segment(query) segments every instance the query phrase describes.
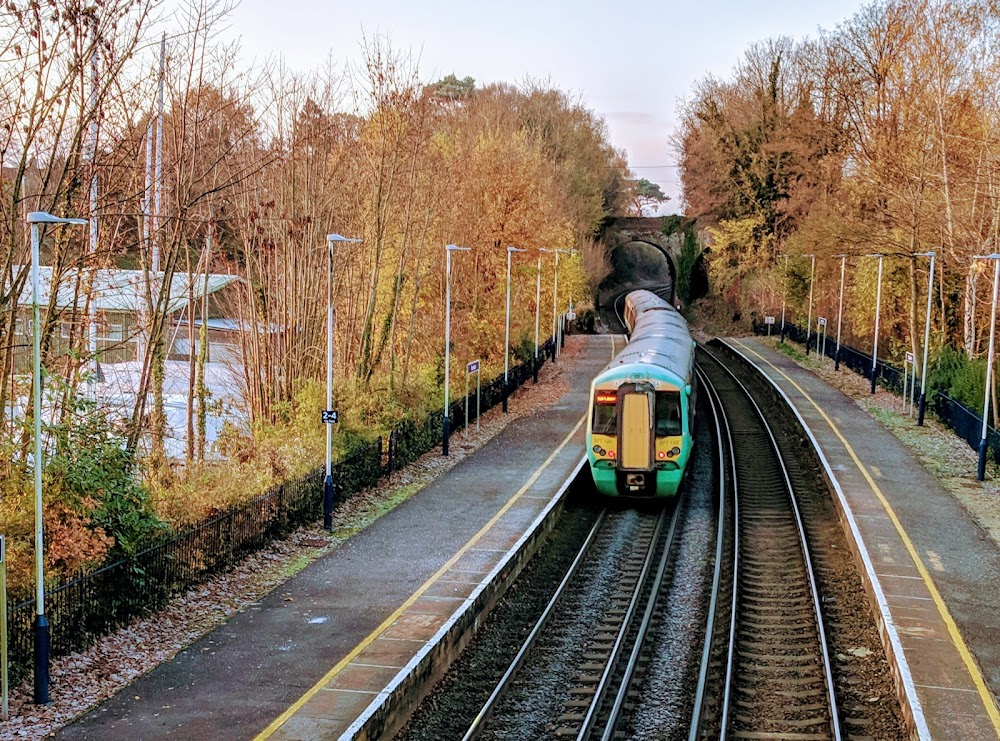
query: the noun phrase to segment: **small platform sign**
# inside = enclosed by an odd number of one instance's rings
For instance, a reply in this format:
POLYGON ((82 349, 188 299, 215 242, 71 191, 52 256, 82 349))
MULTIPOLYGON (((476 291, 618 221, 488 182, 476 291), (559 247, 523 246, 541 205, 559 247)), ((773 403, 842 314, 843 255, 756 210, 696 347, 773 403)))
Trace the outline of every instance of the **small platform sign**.
POLYGON ((827 326, 827 319, 824 317, 819 317, 818 320, 818 325, 822 327, 823 327, 827 326))
POLYGON ((775 324, 775 317, 773 316, 765 316, 764 319, 764 324, 767 325, 771 325, 775 324))
POLYGON ((906 352, 905 355, 906 362, 911 364, 915 364, 915 358, 913 353, 911 352, 906 352))
POLYGON ((336 424, 338 421, 338 410, 322 410, 322 424, 336 424))
POLYGON ((570 321, 574 321, 576 317, 576 313, 571 310, 566 314, 566 318, 570 321))
POLYGON ((478 360, 467 363, 467 373, 470 374, 478 372, 480 368, 480 362, 481 361, 478 360))

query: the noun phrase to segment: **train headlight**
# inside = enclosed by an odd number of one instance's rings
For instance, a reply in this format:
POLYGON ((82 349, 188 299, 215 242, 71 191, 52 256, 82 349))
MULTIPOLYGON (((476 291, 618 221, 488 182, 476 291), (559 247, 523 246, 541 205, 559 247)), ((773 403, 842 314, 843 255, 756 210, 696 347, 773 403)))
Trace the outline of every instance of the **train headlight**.
POLYGON ((594 445, 592 450, 596 454, 602 456, 604 456, 606 453, 605 449, 604 449, 599 445, 594 445))
POLYGON ((613 461, 616 457, 616 454, 614 450, 610 450, 606 453, 613 461))
POLYGON ((661 460, 666 458, 667 454, 663 451, 658 451, 657 456, 661 460))
POLYGON ((680 454, 680 448, 675 446, 675 447, 670 450, 667 455, 671 457, 672 457, 676 456, 680 454))

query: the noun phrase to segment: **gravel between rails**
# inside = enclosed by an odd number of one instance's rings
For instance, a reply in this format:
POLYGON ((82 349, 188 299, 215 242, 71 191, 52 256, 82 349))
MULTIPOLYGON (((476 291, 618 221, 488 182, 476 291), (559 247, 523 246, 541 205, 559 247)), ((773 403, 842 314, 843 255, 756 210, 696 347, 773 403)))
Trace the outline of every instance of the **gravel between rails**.
POLYGON ((652 542, 655 519, 636 510, 624 508, 610 510, 585 558, 547 624, 481 733, 479 738, 503 741, 532 741, 555 736, 569 727, 576 732, 580 722, 564 722, 560 716, 585 712, 587 707, 570 707, 574 701, 591 703, 591 695, 576 696, 573 691, 592 692, 593 681, 581 681, 584 676, 601 673, 596 666, 607 660, 607 654, 624 612, 623 601, 634 592, 638 570, 644 559, 647 545, 652 542))
MULTIPOLYGON (((832 739, 834 726, 839 724, 831 700, 822 627, 817 621, 816 606, 807 554, 803 550, 794 496, 786 486, 784 463, 772 444, 768 427, 738 381, 729 375, 716 355, 699 353, 699 362, 722 401, 733 440, 739 491, 739 565, 736 646, 729 729, 735 736, 832 739)), ((747 371, 736 368, 738 377, 747 371)))

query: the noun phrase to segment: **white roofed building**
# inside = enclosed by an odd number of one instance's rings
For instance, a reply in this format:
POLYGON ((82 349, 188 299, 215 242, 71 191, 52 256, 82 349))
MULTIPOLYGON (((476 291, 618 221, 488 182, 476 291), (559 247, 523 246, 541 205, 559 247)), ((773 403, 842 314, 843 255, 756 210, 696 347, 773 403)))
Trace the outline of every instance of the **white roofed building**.
MULTIPOLYGON (((136 361, 147 340, 146 319, 148 302, 146 278, 141 270, 108 269, 63 271, 53 296, 52 267, 44 266, 39 269, 40 303, 44 315, 48 306, 53 305, 58 314, 58 326, 53 332, 50 351, 56 358, 68 354, 72 346, 87 348, 88 306, 94 307, 98 324, 97 339, 98 358, 101 363, 136 361)), ((239 324, 231 319, 238 293, 246 283, 240 276, 227 274, 195 275, 191 278, 184 273, 172 276, 166 303, 169 320, 166 328, 168 356, 189 355, 189 324, 193 319, 196 324, 207 318, 211 329, 216 320, 231 331, 211 332, 209 338, 210 361, 214 342, 219 345, 214 354, 238 360, 239 346, 239 324)), ((19 373, 30 368, 32 321, 31 315, 32 295, 31 281, 29 273, 20 291, 18 319, 15 329, 15 367, 19 373)), ((150 272, 148 290, 154 299, 164 286, 164 273, 150 272)), ((26 268, 15 266, 12 279, 26 268)))
MULTIPOLYGON (((212 402, 207 421, 208 457, 218 455, 211 448, 225 420, 239 425, 247 419, 243 390, 246 382, 243 357, 244 335, 252 331, 273 341, 283 330, 275 325, 256 327, 240 318, 248 300, 247 283, 241 276, 226 274, 175 274, 167 287, 162 273, 149 273, 149 290, 153 297, 166 288, 164 340, 167 353, 164 368, 164 397, 167 426, 165 445, 169 458, 184 458, 192 357, 198 356, 202 326, 208 343, 204 380, 212 402)), ((103 408, 117 410, 125 417, 132 412, 140 385, 145 349, 148 345, 146 276, 139 270, 102 269, 64 270, 54 291, 51 266, 42 267, 39 273, 40 299, 43 321, 51 305, 57 317, 50 338, 48 355, 50 370, 64 375, 86 355, 89 341, 88 309, 96 310, 99 373, 93 388, 103 408)), ((30 270, 15 265, 9 280, 24 280, 18 294, 18 312, 15 330, 15 374, 29 374, 32 354, 32 296, 30 270)), ((12 417, 22 415, 29 400, 24 396, 10 399, 12 417)))

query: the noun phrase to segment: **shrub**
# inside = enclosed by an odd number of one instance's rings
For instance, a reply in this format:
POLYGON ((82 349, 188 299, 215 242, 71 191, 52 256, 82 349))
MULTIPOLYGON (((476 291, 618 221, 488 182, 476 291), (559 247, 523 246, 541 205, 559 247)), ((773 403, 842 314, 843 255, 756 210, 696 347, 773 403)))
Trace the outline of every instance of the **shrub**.
POLYGON ((970 359, 964 352, 945 346, 937 353, 929 375, 929 385, 932 390, 941 391, 962 404, 974 410, 983 402, 985 386, 986 358, 970 359))
POLYGON ((573 324, 573 331, 577 333, 582 333, 593 334, 595 331, 595 325, 596 317, 595 312, 591 309, 587 309, 581 312, 578 312, 575 320, 573 324))
MULTIPOLYGON (((74 521, 92 531, 92 539, 81 539, 81 562, 91 561, 93 555, 101 555, 99 546, 107 536, 114 540, 109 555, 119 557, 131 554, 137 546, 164 530, 165 526, 153 511, 148 490, 139 482, 137 465, 133 455, 127 448, 125 439, 118 434, 108 418, 93 402, 72 391, 69 395, 69 409, 64 421, 50 429, 55 442, 55 452, 48 460, 45 473, 47 500, 64 522, 74 521)), ((64 556, 67 564, 75 559, 68 551, 64 556)))

